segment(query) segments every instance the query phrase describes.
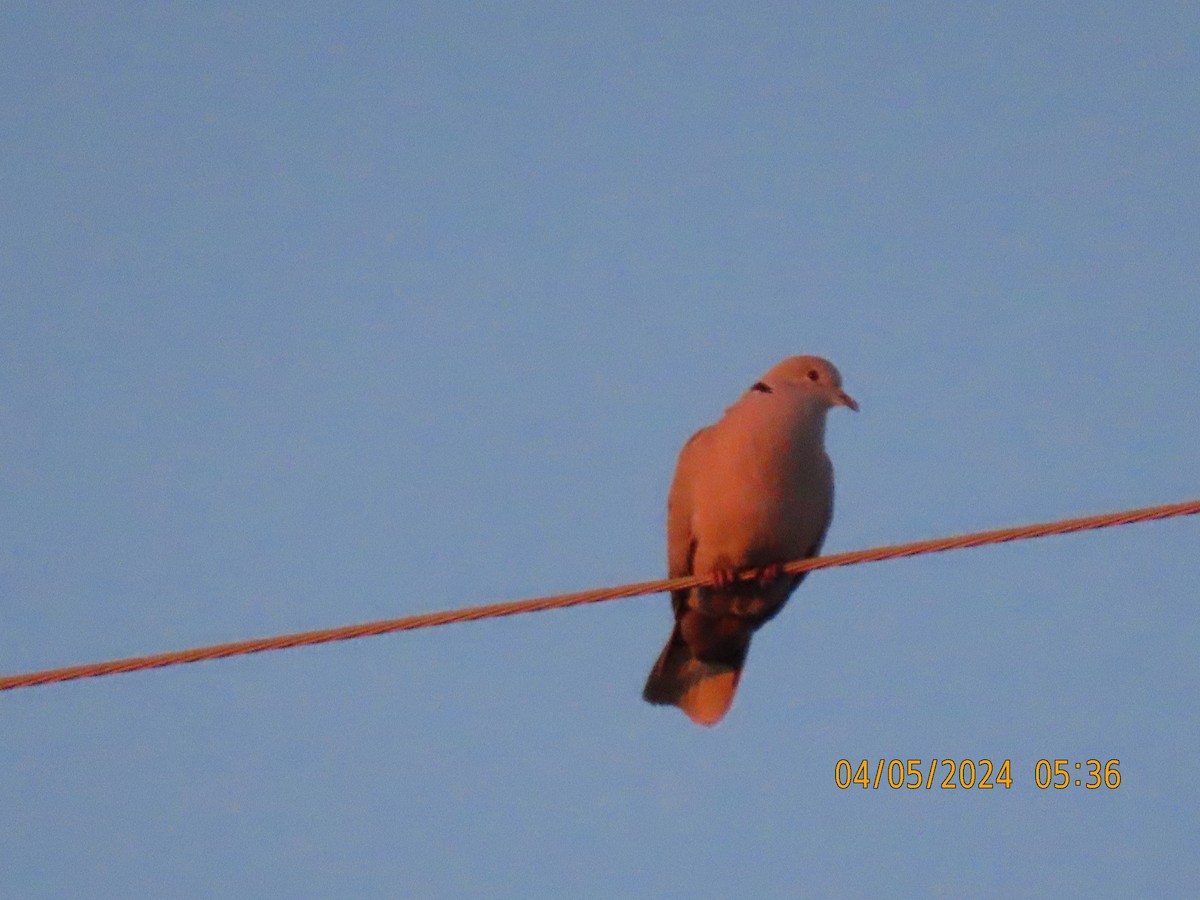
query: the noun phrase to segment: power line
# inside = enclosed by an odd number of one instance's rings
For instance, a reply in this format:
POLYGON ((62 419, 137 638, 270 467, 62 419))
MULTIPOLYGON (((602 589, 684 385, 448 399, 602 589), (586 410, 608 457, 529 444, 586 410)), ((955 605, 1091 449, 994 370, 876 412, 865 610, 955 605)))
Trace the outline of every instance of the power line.
MULTIPOLYGON (((0 677, 0 691, 268 651, 337 641, 572 606, 712 584, 711 575, 699 575, 642 582, 573 593, 445 611, 320 630, 315 630, 91 664, 52 669, 0 677)), ((842 553, 789 562, 781 568, 789 574, 885 560, 1143 522, 1200 513, 1200 499, 1184 502, 981 532, 842 553)), ((758 576, 756 571, 741 572, 739 580, 751 580, 758 576)))

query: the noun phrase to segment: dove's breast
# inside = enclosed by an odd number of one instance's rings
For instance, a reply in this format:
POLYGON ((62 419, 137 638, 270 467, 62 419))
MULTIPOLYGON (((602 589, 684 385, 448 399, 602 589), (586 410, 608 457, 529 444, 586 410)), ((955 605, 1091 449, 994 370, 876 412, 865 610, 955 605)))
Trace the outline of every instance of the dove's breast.
POLYGON ((766 403, 757 408, 733 408, 711 429, 694 485, 692 527, 697 546, 692 570, 699 572, 709 571, 714 565, 757 566, 804 557, 820 539, 832 514, 833 472, 823 445, 824 411, 799 419, 776 415, 766 403))

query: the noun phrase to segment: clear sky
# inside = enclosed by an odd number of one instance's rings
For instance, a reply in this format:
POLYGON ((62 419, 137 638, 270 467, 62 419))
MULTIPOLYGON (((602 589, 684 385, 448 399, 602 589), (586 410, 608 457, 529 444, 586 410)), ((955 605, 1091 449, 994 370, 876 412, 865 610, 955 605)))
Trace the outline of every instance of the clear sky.
MULTIPOLYGON (((0 35, 0 673, 15 672, 657 577, 664 573, 664 500, 679 446, 781 357, 811 351, 835 360, 863 411, 831 413, 829 446, 839 477, 829 551, 1191 498, 1200 494, 1200 8, 1191 3, 998 4, 442 3, 389 4, 2 4, 0 35)), ((1181 520, 815 574, 757 640, 733 712, 713 731, 640 701, 641 685, 670 628, 664 596, 0 694, 0 895, 8 897, 655 897, 1198 894, 1200 521, 1181 520), (1012 759, 1012 790, 838 790, 838 759, 1012 759), (1119 789, 1037 790, 1037 759, 1121 759, 1119 789)))

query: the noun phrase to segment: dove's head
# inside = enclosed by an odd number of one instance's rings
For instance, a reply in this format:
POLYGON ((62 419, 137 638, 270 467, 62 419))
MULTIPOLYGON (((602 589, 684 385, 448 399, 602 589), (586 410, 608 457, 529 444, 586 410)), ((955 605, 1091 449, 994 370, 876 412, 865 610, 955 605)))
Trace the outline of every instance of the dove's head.
POLYGON ((782 361, 766 373, 755 388, 760 389, 759 384, 769 391, 782 390, 795 390, 822 399, 827 407, 844 406, 857 412, 858 404, 842 388, 842 378, 836 367, 827 360, 816 356, 795 356, 782 361))

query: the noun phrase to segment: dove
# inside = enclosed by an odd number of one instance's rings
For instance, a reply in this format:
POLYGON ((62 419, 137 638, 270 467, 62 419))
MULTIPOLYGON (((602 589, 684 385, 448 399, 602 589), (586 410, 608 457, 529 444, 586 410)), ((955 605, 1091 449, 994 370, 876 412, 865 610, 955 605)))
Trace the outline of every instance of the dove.
POLYGON ((646 683, 642 697, 651 704, 677 705, 694 723, 711 727, 721 720, 731 707, 753 634, 780 611, 804 576, 782 574, 781 563, 818 555, 833 514, 833 469, 824 447, 826 415, 836 405, 858 411, 858 405, 842 388, 842 378, 833 364, 817 356, 795 356, 776 364, 722 415, 719 421, 696 432, 682 447, 667 500, 668 577, 711 574, 713 585, 671 592, 675 626, 646 683), (744 581, 739 576, 747 569, 760 569, 758 578, 744 581))

